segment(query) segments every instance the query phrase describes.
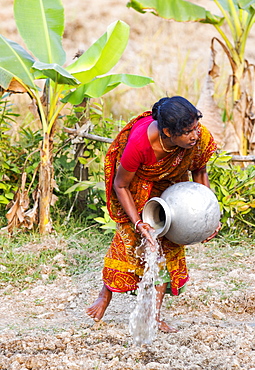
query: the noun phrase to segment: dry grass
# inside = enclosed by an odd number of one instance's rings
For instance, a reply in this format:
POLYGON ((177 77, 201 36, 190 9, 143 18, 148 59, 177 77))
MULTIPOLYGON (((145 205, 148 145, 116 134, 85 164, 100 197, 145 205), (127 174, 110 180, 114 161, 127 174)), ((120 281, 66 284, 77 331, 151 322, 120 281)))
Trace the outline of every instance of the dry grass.
MULTIPOLYGON (((114 71, 148 75, 154 78, 155 83, 142 89, 132 89, 121 86, 112 92, 106 95, 106 104, 108 111, 112 111, 115 117, 127 119, 143 110, 151 107, 156 100, 164 95, 182 94, 195 104, 197 103, 209 61, 211 38, 216 35, 216 31, 212 26, 193 23, 186 24, 163 20, 150 14, 142 15, 126 7, 127 0, 98 0, 94 2, 90 2, 75 0, 71 1, 63 0, 65 10, 66 24, 63 44, 67 54, 67 64, 71 61, 78 49, 86 50, 90 45, 104 33, 108 25, 120 18, 130 25, 130 40, 126 50, 121 60, 116 67, 114 71)), ((3 11, 0 27, 0 33, 13 40, 22 43, 22 41, 17 33, 12 12, 13 0, 4 0, 2 6, 3 11)), ((255 28, 251 33, 247 48, 247 58, 252 62, 254 61, 253 46, 255 35, 255 28)), ((205 5, 209 10, 218 11, 214 3, 208 0, 196 0, 196 4, 205 5)), ((23 112, 24 99, 17 103, 22 107, 18 112, 23 112)))

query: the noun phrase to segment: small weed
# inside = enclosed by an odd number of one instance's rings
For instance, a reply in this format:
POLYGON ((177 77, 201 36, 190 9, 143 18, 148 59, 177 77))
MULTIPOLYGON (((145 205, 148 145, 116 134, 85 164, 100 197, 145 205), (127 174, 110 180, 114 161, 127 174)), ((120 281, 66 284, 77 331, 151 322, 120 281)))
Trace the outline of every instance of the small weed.
POLYGON ((175 301, 175 299, 173 298, 169 298, 166 303, 166 308, 169 309, 171 308, 175 301))
POLYGON ((54 274, 53 273, 49 274, 48 278, 48 282, 54 282, 52 281, 56 280, 57 276, 57 274, 54 274))
POLYGON ((44 299, 42 298, 36 298, 35 301, 34 300, 36 306, 40 306, 44 304, 44 299))
POLYGON ((228 283, 233 286, 230 290, 233 291, 240 290, 244 289, 248 287, 248 284, 243 281, 235 279, 231 279, 228 283))
MULTIPOLYGON (((64 268, 67 275, 79 274, 89 269, 98 270, 102 268, 104 254, 111 241, 111 235, 105 234, 97 227, 88 228, 84 228, 84 224, 76 223, 71 220, 70 224, 66 225, 57 236, 44 238, 33 232, 14 235, 10 238, 8 237, 0 236, 0 244, 2 248, 0 251, 0 278, 3 287, 7 284, 24 289, 39 280, 43 279, 46 284, 51 283, 57 279, 59 273, 64 268), (62 258, 60 264, 58 258, 54 259, 58 254, 62 258), (93 266, 90 262, 93 261, 93 266)), ((10 289, 3 294, 11 294, 10 289)), ((36 303, 38 305, 43 303, 38 300, 36 303)))

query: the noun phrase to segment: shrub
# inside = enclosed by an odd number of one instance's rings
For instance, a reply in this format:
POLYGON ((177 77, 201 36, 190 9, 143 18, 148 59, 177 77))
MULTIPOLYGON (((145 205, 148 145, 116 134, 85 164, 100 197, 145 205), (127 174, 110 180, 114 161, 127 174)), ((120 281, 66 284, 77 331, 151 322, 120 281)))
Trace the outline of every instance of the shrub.
POLYGON ((232 163, 231 159, 232 157, 225 152, 213 154, 208 166, 209 177, 211 185, 219 202, 222 215, 221 219, 222 225, 222 230, 226 232, 231 229, 232 232, 236 231, 240 233, 240 230, 248 235, 254 232, 255 198, 254 194, 255 178, 255 169, 254 165, 249 165, 245 167, 232 163))

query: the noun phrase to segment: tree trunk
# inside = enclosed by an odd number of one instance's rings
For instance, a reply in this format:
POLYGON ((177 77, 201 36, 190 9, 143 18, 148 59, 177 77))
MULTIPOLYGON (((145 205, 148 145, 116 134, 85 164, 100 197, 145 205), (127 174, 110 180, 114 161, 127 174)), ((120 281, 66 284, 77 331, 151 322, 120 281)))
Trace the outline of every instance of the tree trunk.
MULTIPOLYGON (((74 170, 74 176, 80 181, 84 181, 88 180, 89 176, 87 167, 80 163, 78 157, 82 157, 83 156, 85 144, 81 143, 76 146, 75 155, 76 164, 74 170)), ((77 201, 77 207, 79 211, 83 211, 85 209, 87 204, 87 201, 88 189, 81 191, 78 192, 77 201)), ((87 109, 88 101, 89 103, 89 98, 84 98, 84 99, 81 104, 78 105, 78 107, 82 107, 85 109, 81 112, 75 114, 79 119, 79 125, 80 127, 86 124, 86 118, 85 114, 87 109)))
POLYGON ((48 233, 52 231, 52 223, 50 215, 50 208, 52 196, 53 186, 52 188, 53 169, 51 157, 51 152, 50 147, 51 149, 50 138, 46 132, 44 135, 43 146, 41 150, 41 160, 39 178, 39 191, 40 195, 39 199, 39 230, 40 234, 44 234, 48 233))

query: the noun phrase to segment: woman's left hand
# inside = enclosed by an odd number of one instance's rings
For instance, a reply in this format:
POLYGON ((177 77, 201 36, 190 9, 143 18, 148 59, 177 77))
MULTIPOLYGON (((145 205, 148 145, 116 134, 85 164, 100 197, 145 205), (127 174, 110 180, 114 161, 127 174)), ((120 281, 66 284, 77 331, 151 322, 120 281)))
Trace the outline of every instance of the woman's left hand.
POLYGON ((215 231, 214 231, 212 235, 211 235, 203 241, 201 242, 204 243, 205 243, 209 241, 215 237, 218 233, 220 230, 222 226, 222 225, 219 221, 219 224, 215 231))

